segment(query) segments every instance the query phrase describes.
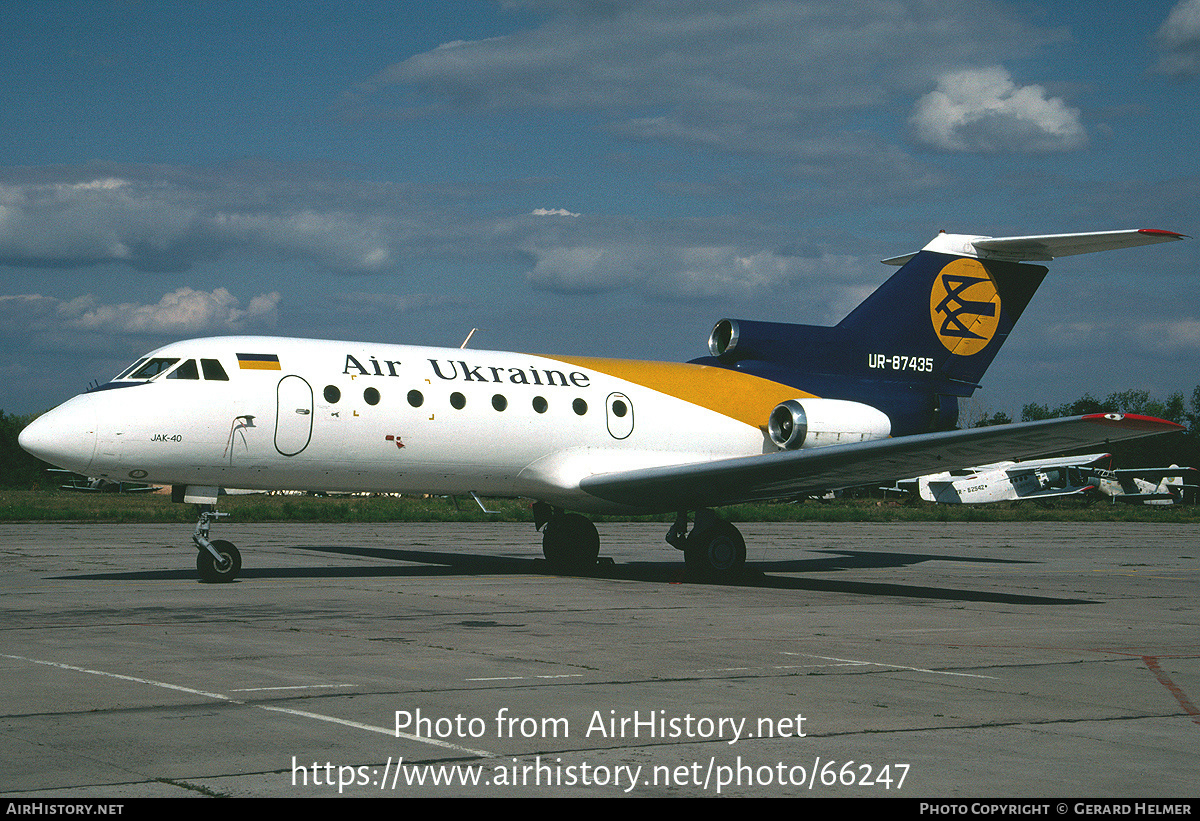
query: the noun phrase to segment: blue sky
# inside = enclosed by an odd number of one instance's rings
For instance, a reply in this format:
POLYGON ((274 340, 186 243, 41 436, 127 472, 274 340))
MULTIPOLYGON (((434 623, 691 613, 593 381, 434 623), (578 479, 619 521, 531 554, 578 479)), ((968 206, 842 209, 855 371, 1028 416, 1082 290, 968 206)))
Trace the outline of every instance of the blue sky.
MULTIPOLYGON (((6 69, 0 100, 0 409, 24 414, 49 408, 161 343, 194 336, 253 333, 456 346, 476 326, 472 347, 674 360, 702 357, 711 325, 722 316, 831 325, 893 271, 878 260, 918 249, 940 230, 996 236, 1149 227, 1199 235, 1200 0, 1140 4, 940 2, 807 3, 737 0, 272 3, 10 2, 0 5, 0 56, 6 69)), ((1200 385, 1199 240, 1059 260, 989 373, 975 406, 1017 414, 1027 401, 1053 404, 1135 388, 1160 396, 1200 385)))

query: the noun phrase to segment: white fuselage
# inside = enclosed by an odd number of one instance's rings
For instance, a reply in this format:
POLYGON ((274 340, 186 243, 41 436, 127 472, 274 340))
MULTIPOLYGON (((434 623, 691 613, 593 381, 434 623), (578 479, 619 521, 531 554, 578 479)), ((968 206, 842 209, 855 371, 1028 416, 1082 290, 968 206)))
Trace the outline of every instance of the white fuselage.
POLYGON ((260 337, 226 337, 174 343, 148 355, 147 360, 177 360, 149 379, 118 378, 101 389, 78 396, 43 416, 22 441, 45 459, 85 475, 164 484, 240 488, 525 496, 578 510, 611 511, 614 506, 579 491, 579 480, 590 474, 758 454, 777 449, 762 431, 773 406, 802 392, 766 380, 697 365, 555 358, 503 352, 260 337), (60 443, 38 441, 38 430, 78 431, 60 443), (219 361, 225 380, 184 363, 219 361))
POLYGON ((1011 476, 1004 468, 979 472, 970 476, 951 479, 948 475, 944 477, 923 477, 919 482, 920 495, 924 500, 941 503, 953 503, 976 504, 1018 499, 1057 487, 1066 487, 1058 480, 1062 469, 1022 472, 1011 476))

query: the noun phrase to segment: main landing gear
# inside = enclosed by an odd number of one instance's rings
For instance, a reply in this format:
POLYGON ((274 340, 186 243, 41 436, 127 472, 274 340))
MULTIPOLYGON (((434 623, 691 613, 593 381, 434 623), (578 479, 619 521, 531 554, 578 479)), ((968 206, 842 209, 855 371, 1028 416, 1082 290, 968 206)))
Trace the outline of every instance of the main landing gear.
MULTIPOLYGON (((694 525, 685 510, 680 512, 665 538, 668 543, 684 552, 686 570, 689 577, 698 581, 723 581, 736 577, 744 568, 746 556, 745 541, 735 526, 721 519, 712 510, 703 509, 696 511, 694 525)), ((593 523, 580 514, 566 512, 540 501, 533 506, 536 529, 543 531, 543 554, 556 573, 573 574, 589 573, 596 566, 600 547, 599 535, 593 523)), ((239 550, 227 540, 208 540, 211 525, 216 519, 228 516, 205 504, 200 506, 200 513, 192 539, 197 548, 197 569, 201 579, 209 583, 232 582, 240 572, 242 564, 239 550)))
POLYGON ((232 543, 224 540, 209 541, 208 536, 212 521, 231 514, 217 512, 209 505, 201 505, 201 512, 192 538, 198 550, 196 564, 201 579, 206 582, 213 583, 231 582, 241 570, 241 559, 239 551, 232 543))
MULTIPOLYGON (((689 518, 686 511, 682 511, 666 535, 666 542, 684 552, 686 570, 690 578, 700 581, 719 581, 734 578, 744 569, 746 554, 745 541, 735 526, 721 519, 712 510, 702 509, 695 513, 695 521, 689 534, 689 518)), ((543 552, 552 569, 558 573, 575 574, 589 572, 596 564, 599 552, 599 537, 595 527, 587 518, 575 513, 567 513, 548 504, 539 502, 533 505, 535 527, 543 532, 543 552)))
POLYGON ((746 556, 745 540, 735 526, 721 519, 712 510, 702 509, 696 512, 694 525, 690 533, 687 532, 688 518, 686 511, 681 511, 665 538, 668 543, 684 552, 686 570, 689 576, 700 581, 721 581, 736 577, 744 568, 746 556))
POLYGON ((586 573, 596 565, 600 545, 598 532, 591 521, 577 513, 567 513, 541 502, 533 504, 533 509, 536 529, 543 531, 543 554, 555 572, 569 574, 586 573))

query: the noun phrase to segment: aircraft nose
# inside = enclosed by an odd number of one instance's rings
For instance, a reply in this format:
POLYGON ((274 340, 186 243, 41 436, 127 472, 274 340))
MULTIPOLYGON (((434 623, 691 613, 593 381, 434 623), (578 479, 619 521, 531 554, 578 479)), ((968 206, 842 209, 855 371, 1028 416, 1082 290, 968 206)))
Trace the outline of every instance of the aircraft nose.
POLYGON ((94 456, 96 441, 96 413, 90 402, 85 401, 82 397, 77 397, 39 417, 24 428, 18 438, 19 445, 32 455, 55 466, 86 475, 94 456))

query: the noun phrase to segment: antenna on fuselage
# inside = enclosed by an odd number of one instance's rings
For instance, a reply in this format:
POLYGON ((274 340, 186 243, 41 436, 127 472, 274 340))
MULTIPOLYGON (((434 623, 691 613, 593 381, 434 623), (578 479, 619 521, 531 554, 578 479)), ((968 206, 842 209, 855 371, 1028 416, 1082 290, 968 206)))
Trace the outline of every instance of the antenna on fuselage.
POLYGON ((477 328, 472 328, 472 329, 464 340, 462 344, 460 345, 460 349, 465 349, 473 336, 479 329, 477 328))

